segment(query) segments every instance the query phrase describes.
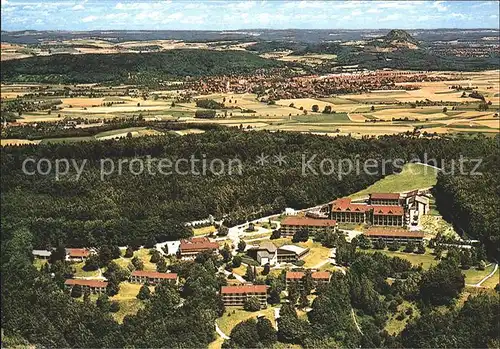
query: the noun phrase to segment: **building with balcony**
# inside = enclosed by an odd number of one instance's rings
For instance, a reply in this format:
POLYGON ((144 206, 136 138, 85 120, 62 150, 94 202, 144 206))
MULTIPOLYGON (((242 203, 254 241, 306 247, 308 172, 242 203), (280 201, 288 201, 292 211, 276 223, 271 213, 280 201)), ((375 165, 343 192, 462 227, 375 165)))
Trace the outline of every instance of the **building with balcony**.
POLYGON ((243 306, 246 300, 251 297, 256 297, 259 301, 262 308, 266 307, 267 303, 267 290, 268 286, 264 285, 239 285, 237 286, 223 286, 220 291, 225 306, 243 306))

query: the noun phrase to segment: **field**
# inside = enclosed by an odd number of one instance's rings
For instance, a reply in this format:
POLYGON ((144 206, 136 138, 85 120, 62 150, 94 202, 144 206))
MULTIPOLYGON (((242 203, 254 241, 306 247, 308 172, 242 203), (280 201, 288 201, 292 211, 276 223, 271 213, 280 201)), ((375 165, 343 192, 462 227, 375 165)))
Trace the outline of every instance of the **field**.
MULTIPOLYGON (((192 101, 172 103, 183 90, 155 90, 146 98, 137 93, 126 95, 125 86, 112 86, 108 90, 95 87, 104 97, 83 97, 59 98, 63 104, 57 105, 57 110, 50 112, 43 110, 23 113, 18 123, 28 123, 44 121, 57 121, 84 117, 90 120, 100 121, 117 117, 130 118, 140 115, 146 120, 175 120, 190 123, 215 123, 230 127, 242 127, 246 129, 311 133, 328 136, 349 135, 353 137, 376 136, 414 132, 417 127, 423 135, 461 135, 469 137, 479 133, 489 136, 497 134, 500 126, 499 109, 500 100, 499 93, 498 71, 487 71, 476 73, 463 73, 458 80, 395 84, 400 88, 410 85, 419 85, 417 90, 374 90, 358 94, 347 94, 321 98, 305 98, 281 99, 270 104, 251 93, 236 94, 231 92, 193 96, 192 101), (225 104, 226 109, 216 109, 216 119, 198 119, 194 117, 197 99, 212 99, 225 104), (479 100, 462 95, 462 91, 451 90, 451 85, 473 86, 491 102, 488 111, 478 111, 479 100), (336 113, 328 114, 321 113, 327 105, 336 113), (427 105, 411 106, 417 101, 426 101, 427 105), (318 112, 312 111, 314 105, 318 105, 318 112)), ((133 137, 160 134, 152 129, 133 129, 100 134, 93 137, 76 137, 46 140, 42 142, 71 142, 124 137, 130 132, 133 137)), ((31 92, 38 84, 13 84, 1 86, 2 101, 13 100, 31 92)), ((25 139, 2 140, 2 145, 33 143, 25 139)), ((172 132, 182 135, 204 131, 195 129, 172 132)), ((429 75, 446 75, 446 72, 434 73, 429 75)), ((49 88, 60 88, 61 84, 50 86, 49 88)), ((308 55, 306 59, 320 59, 308 55)), ((46 97, 51 100, 58 97, 46 97)))
POLYGON ((419 312, 418 308, 414 304, 407 301, 404 301, 398 306, 396 314, 390 316, 386 324, 385 329, 389 334, 393 336, 399 334, 403 330, 410 319, 418 316, 419 312), (406 314, 410 312, 411 316, 406 314))
POLYGON ((429 188, 435 185, 437 178, 437 170, 431 167, 415 163, 408 163, 410 164, 405 164, 401 172, 397 174, 389 175, 378 181, 369 187, 350 196, 350 197, 354 199, 366 197, 369 193, 378 192, 403 192, 418 189, 429 188))

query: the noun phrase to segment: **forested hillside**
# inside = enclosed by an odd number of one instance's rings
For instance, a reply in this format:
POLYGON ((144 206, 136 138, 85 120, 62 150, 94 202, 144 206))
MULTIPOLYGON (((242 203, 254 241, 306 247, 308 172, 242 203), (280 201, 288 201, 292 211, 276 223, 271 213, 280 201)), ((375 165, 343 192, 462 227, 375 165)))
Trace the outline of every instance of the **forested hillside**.
POLYGON ((61 83, 134 83, 145 84, 155 81, 191 76, 242 74, 252 73, 259 69, 283 66, 282 62, 262 58, 252 53, 241 51, 221 51, 192 49, 181 49, 162 52, 143 54, 128 53, 124 54, 95 54, 73 55, 65 54, 46 56, 42 56, 2 62, 2 81, 61 83))
POLYGON ((499 209, 500 187, 499 166, 500 162, 498 148, 491 153, 484 156, 480 169, 482 175, 476 176, 469 176, 445 174, 439 174, 437 184, 434 189, 437 207, 444 217, 454 223, 457 231, 473 239, 480 239, 488 249, 489 255, 497 258, 500 254, 500 220, 499 209))
MULTIPOLYGON (((187 236, 191 233, 183 226, 183 222, 205 218, 210 214, 218 218, 225 217, 227 224, 231 225, 268 214, 279 212, 286 207, 303 208, 331 201, 336 198, 352 194, 370 185, 383 176, 381 161, 377 170, 367 173, 361 170, 340 176, 338 172, 316 175, 309 171, 305 177, 302 173, 304 160, 316 154, 314 169, 319 171, 319 161, 326 158, 336 163, 341 159, 358 159, 362 164, 365 159, 398 159, 408 160, 425 157, 448 160, 462 156, 477 157, 494 152, 496 144, 494 139, 431 139, 414 139, 396 136, 357 140, 347 137, 329 137, 291 133, 247 132, 232 129, 208 130, 204 134, 180 136, 172 135, 70 144, 53 144, 4 148, 1 155, 2 177, 1 185, 2 235, 7 239, 17 227, 27 227, 33 234, 35 247, 55 246, 59 243, 76 246, 98 245, 107 243, 119 245, 169 240, 187 236), (221 159, 225 164, 231 159, 239 159, 242 164, 242 174, 216 175, 209 172, 202 176, 194 174, 151 175, 146 172, 135 176, 126 165, 120 176, 115 173, 100 180, 100 160, 108 158, 117 163, 119 159, 148 158, 189 159, 192 155, 198 158, 221 159), (60 158, 73 159, 81 164, 86 158, 84 171, 78 181, 74 171, 56 181, 53 174, 48 176, 38 175, 29 176, 22 173, 22 163, 28 157, 53 160, 60 158), (261 154, 268 154, 271 158, 265 168, 258 165, 255 159, 261 154), (281 166, 272 162, 272 156, 280 153, 285 156, 286 164, 281 166)), ((384 166, 385 174, 398 170, 389 163, 384 166)), ((181 170, 189 170, 189 164, 185 164, 181 170)))

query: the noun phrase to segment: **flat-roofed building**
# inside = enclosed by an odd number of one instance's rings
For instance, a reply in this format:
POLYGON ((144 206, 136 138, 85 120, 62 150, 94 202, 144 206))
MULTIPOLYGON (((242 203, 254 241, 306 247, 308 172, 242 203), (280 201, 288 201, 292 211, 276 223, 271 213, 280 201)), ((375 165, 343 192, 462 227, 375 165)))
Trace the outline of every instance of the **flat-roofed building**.
POLYGON ((400 193, 372 193, 370 194, 369 195, 369 204, 372 205, 392 205, 397 206, 401 205, 400 193))
POLYGON ((259 301, 262 307, 266 307, 267 303, 267 290, 268 286, 264 285, 240 285, 236 286, 223 286, 221 289, 221 295, 225 306, 243 306, 246 300, 251 297, 256 297, 259 301))
POLYGON ((309 249, 294 245, 283 245, 277 249, 276 254, 278 263, 293 263, 305 257, 309 251, 309 249))
POLYGON ((145 284, 147 283, 151 285, 155 285, 163 281, 167 281, 173 283, 177 283, 178 279, 178 275, 175 273, 163 273, 152 271, 144 271, 136 270, 131 273, 130 278, 130 282, 135 283, 140 283, 145 284))
POLYGON ((287 216, 281 223, 280 229, 283 236, 289 236, 294 235, 298 231, 302 229, 306 229, 310 232, 331 230, 335 231, 337 227, 337 221, 330 219, 317 219, 308 217, 294 216, 287 216))
MULTIPOLYGON (((320 285, 329 283, 331 278, 331 273, 327 271, 316 271, 311 273, 311 277, 313 282, 314 288, 320 285)), ((301 289, 303 284, 303 279, 307 273, 303 271, 293 272, 295 271, 290 271, 286 273, 286 283, 287 289, 291 283, 296 283, 301 289)))
POLYGON ((179 248, 179 255, 181 259, 193 259, 200 253, 206 251, 211 251, 215 253, 218 253, 219 246, 217 242, 211 242, 207 237, 197 238, 185 239, 181 240, 179 248))
POLYGON ((32 253, 35 258, 42 259, 46 260, 49 259, 52 253, 52 251, 48 250, 32 250, 32 253))
POLYGON ((87 290, 88 289, 90 293, 105 293, 108 283, 109 282, 96 280, 76 279, 67 279, 65 282, 65 287, 71 290, 75 285, 79 285, 81 286, 83 291, 87 290))
POLYGON ((384 205, 372 205, 372 225, 399 226, 403 226, 405 219, 405 212, 404 208, 400 206, 384 205))
POLYGON ((394 242, 394 241, 407 243, 408 242, 423 242, 424 233, 420 231, 411 231, 404 229, 396 229, 372 228, 363 233, 364 235, 373 241, 375 240, 382 239, 387 242, 394 242))
POLYGON ((350 198, 343 198, 333 201, 330 205, 330 210, 331 218, 335 220, 340 223, 366 223, 369 218, 369 214, 371 210, 371 206, 363 203, 352 203, 350 198))
POLYGON ((91 255, 91 251, 89 249, 83 248, 66 248, 66 259, 67 261, 76 262, 80 262, 85 260, 91 255))

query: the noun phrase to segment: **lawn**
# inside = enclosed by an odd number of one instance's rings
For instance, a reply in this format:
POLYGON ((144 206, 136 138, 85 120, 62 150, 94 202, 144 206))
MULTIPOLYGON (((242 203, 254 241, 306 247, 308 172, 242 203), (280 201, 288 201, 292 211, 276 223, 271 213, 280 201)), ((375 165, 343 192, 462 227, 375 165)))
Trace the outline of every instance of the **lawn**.
POLYGON ((75 270, 75 276, 78 277, 92 277, 99 276, 99 270, 91 271, 84 271, 83 268, 85 264, 85 262, 79 262, 81 263, 72 264, 72 266, 75 270))
POLYGON ((33 264, 37 270, 40 270, 42 266, 46 264, 48 261, 44 259, 41 259, 35 258, 33 262, 33 264))
POLYGON ((113 317, 118 323, 122 323, 125 316, 129 315, 133 315, 137 313, 140 309, 144 308, 144 303, 138 299, 134 298, 136 299, 129 299, 121 300, 119 301, 120 307, 119 311, 115 313, 113 313, 113 317))
POLYGON ((487 288, 491 288, 491 289, 495 288, 496 285, 500 283, 500 276, 499 271, 500 269, 497 269, 497 270, 494 275, 493 275, 482 283, 481 286, 487 288))
POLYGON ((403 301, 403 303, 398 306, 396 314, 390 316, 385 325, 385 330, 391 335, 396 335, 400 333, 405 327, 409 320, 409 316, 404 313, 410 308, 412 308, 412 318, 418 315, 419 312, 417 307, 413 304, 407 301, 403 301), (404 319, 396 319, 401 314, 405 314, 404 319))
POLYGON ((404 166, 402 171, 398 174, 389 175, 365 189, 358 192, 350 196, 352 198, 359 198, 367 196, 370 193, 380 192, 384 193, 412 191, 412 190, 431 187, 435 185, 437 181, 437 170, 431 167, 414 163, 409 163, 404 166))
MULTIPOLYGON (((475 269, 476 268, 471 268, 467 270, 462 270, 462 272, 465 276, 465 283, 473 285, 481 281, 481 280, 492 272, 494 268, 493 264, 487 267, 483 271, 475 269)), ((497 277, 497 281, 498 283, 498 279, 497 277)))
POLYGON ((305 263, 303 267, 310 268, 314 267, 321 262, 329 258, 330 254, 330 249, 322 246, 319 242, 315 242, 310 239, 306 242, 301 242, 296 244, 299 246, 310 249, 309 253, 302 259, 305 263))
MULTIPOLYGON (((135 256, 142 260, 144 264, 144 270, 147 271, 156 271, 156 264, 150 262, 151 255, 149 253, 149 249, 142 248, 134 252, 134 256, 135 256)), ((113 260, 119 265, 124 268, 127 268, 128 266, 131 262, 132 258, 128 258, 123 257, 113 260)), ((122 251, 123 255, 126 251, 122 251)))
POLYGON ((207 235, 217 232, 215 226, 211 225, 213 226, 209 226, 197 228, 193 228, 193 232, 194 236, 207 235))
POLYGON ((415 266, 422 264, 423 269, 428 269, 432 266, 437 264, 439 260, 436 260, 434 255, 432 255, 428 250, 425 254, 407 253, 399 251, 380 250, 370 249, 364 250, 358 249, 363 252, 370 253, 380 252, 390 257, 399 257, 407 260, 415 266))
POLYGON ((217 335, 217 336, 216 340, 212 342, 208 345, 208 349, 219 349, 221 348, 224 341, 221 337, 217 335))
MULTIPOLYGON (((121 282, 120 285, 120 289, 118 294, 109 299, 113 301, 118 301, 120 305, 120 310, 112 315, 119 323, 123 322, 123 318, 127 315, 136 314, 138 310, 144 307, 144 304, 138 299, 136 297, 139 291, 142 286, 141 284, 135 284, 127 282, 121 282)), ((154 290, 154 286, 149 286, 152 293, 154 290)))
POLYGON ((260 315, 263 315, 268 318, 272 323, 275 327, 274 312, 274 308, 270 307, 256 312, 248 312, 244 310, 240 307, 227 307, 222 317, 217 319, 217 323, 219 327, 223 333, 229 336, 233 328, 239 323, 246 320, 251 318, 255 318, 260 315))
POLYGON ((233 268, 232 273, 235 274, 242 276, 244 276, 246 273, 247 268, 246 266, 242 264, 237 268, 233 268))

